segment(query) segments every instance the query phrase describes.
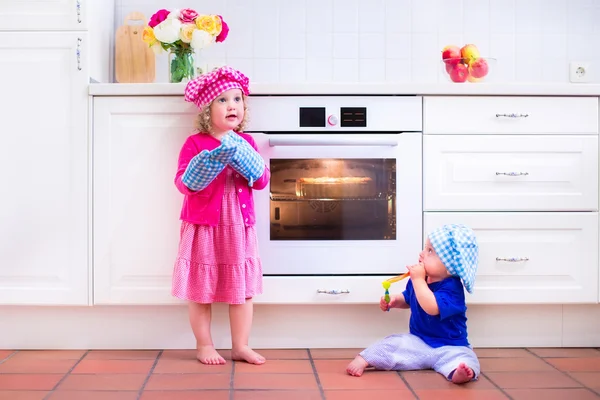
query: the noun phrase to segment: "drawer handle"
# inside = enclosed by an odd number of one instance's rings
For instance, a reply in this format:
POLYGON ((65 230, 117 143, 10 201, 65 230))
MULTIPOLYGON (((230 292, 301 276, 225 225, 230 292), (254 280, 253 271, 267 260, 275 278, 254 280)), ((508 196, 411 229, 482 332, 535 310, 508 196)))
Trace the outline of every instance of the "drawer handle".
POLYGON ((325 289, 318 289, 317 292, 318 293, 334 295, 344 294, 348 294, 351 292, 347 289, 333 289, 329 290, 325 289))
POLYGON ((529 258, 527 257, 512 258, 508 258, 496 257, 496 261, 515 262, 522 262, 529 261, 529 258))
POLYGON ((518 114, 514 113, 506 114, 501 114, 497 113, 496 116, 497 118, 501 117, 514 118, 526 118, 530 115, 528 114, 518 114))
POLYGON ((496 175, 513 176, 526 176, 530 174, 527 172, 496 172, 496 175))

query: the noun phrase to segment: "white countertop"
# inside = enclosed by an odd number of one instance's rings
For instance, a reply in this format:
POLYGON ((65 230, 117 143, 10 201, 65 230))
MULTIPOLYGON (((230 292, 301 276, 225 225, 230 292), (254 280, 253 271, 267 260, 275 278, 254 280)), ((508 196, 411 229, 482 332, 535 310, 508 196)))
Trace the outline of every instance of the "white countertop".
MULTIPOLYGON (((430 84, 372 83, 327 83, 319 84, 315 83, 299 84, 263 84, 257 83, 250 86, 251 94, 256 95, 371 95, 376 94, 395 95, 520 95, 543 96, 600 96, 600 84, 572 84, 568 83, 548 84, 529 84, 509 83, 505 84, 487 83, 466 83, 458 84, 452 83, 430 84)), ((185 84, 155 83, 128 83, 124 84, 116 83, 94 83, 89 85, 89 94, 95 96, 162 96, 166 95, 183 96, 185 84)))

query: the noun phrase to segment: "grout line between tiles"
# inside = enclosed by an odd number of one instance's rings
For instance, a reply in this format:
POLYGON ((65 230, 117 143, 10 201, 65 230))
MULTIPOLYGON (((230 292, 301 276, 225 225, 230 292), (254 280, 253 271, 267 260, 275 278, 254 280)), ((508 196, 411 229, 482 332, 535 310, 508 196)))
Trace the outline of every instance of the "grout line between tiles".
POLYGON ((488 381, 510 400, 513 400, 513 398, 501 387, 497 384, 488 376, 483 372, 480 371, 480 376, 484 376, 488 381))
POLYGON ((407 387, 413 395, 414 396, 416 400, 418 400, 420 399, 416 392, 415 391, 406 379, 402 373, 402 371, 395 371, 403 382, 404 382, 407 387))
POLYGON ((89 349, 85 351, 85 352, 69 370, 64 375, 57 383, 46 395, 42 400, 46 400, 50 398, 55 391, 62 383, 71 373, 84 358, 89 354, 90 350, 89 349))
MULTIPOLYGON (((551 367, 558 372, 570 378, 581 385, 585 389, 596 395, 600 395, 600 391, 598 392, 584 384, 572 376, 566 371, 562 371, 547 361, 545 358, 538 355, 533 352, 528 348, 525 348, 526 351, 532 354, 551 367)), ((563 388, 566 389, 576 389, 578 388, 568 387, 563 388)), ((588 372, 586 371, 580 371, 583 372, 588 372)))
POLYGON ((158 362, 162 355, 164 350, 160 350, 156 357, 156 358, 145 379, 140 389, 139 388, 138 394, 136 398, 136 400, 140 399, 147 384, 158 362))
POLYGON ((313 373, 315 377, 322 400, 326 400, 326 399, 323 388, 321 384, 319 376, 317 371, 316 368, 312 354, 310 349, 306 349, 308 354, 308 358, 310 363, 313 370, 313 373))
POLYGON ((234 360, 233 359, 231 360, 232 366, 230 379, 229 392, 229 400, 234 400, 235 391, 234 387, 234 383, 235 365, 236 365, 234 360))
POLYGON ((0 364, 1 364, 7 361, 17 354, 20 351, 18 350, 14 350, 13 352, 6 357, 4 359, 0 360, 0 364))

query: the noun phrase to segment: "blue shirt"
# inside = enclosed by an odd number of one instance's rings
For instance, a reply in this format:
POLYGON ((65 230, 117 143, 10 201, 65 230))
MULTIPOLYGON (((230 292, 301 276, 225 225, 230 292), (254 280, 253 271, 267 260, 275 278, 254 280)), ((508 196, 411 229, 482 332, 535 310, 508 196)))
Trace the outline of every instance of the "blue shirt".
POLYGON ((435 348, 447 345, 462 346, 470 346, 467 337, 465 293, 459 277, 450 277, 438 282, 428 284, 429 289, 434 293, 440 313, 433 317, 424 311, 419 304, 411 280, 409 280, 403 293, 406 303, 410 306, 411 314, 409 325, 410 333, 420 338, 431 347, 435 348))

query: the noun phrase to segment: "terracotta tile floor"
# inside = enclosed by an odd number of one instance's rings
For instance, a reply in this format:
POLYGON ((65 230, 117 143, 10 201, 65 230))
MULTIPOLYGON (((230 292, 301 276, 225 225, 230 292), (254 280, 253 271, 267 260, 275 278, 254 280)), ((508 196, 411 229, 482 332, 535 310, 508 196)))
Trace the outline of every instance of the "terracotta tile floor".
MULTIPOLYGON (((600 349, 584 348, 567 348, 489 349, 476 349, 482 368, 482 375, 478 381, 461 386, 453 385, 433 371, 410 371, 404 372, 368 371, 360 378, 345 375, 345 366, 356 353, 358 349, 324 349, 260 350, 269 360, 263 367, 230 361, 224 366, 205 366, 196 361, 192 350, 136 351, 24 351, 0 350, 0 400, 66 400, 70 399, 93 400, 189 400, 193 399, 214 400, 283 400, 422 399, 466 399, 473 400, 520 399, 575 400, 600 399, 600 349)), ((222 351, 223 356, 229 356, 228 351, 222 351)))

